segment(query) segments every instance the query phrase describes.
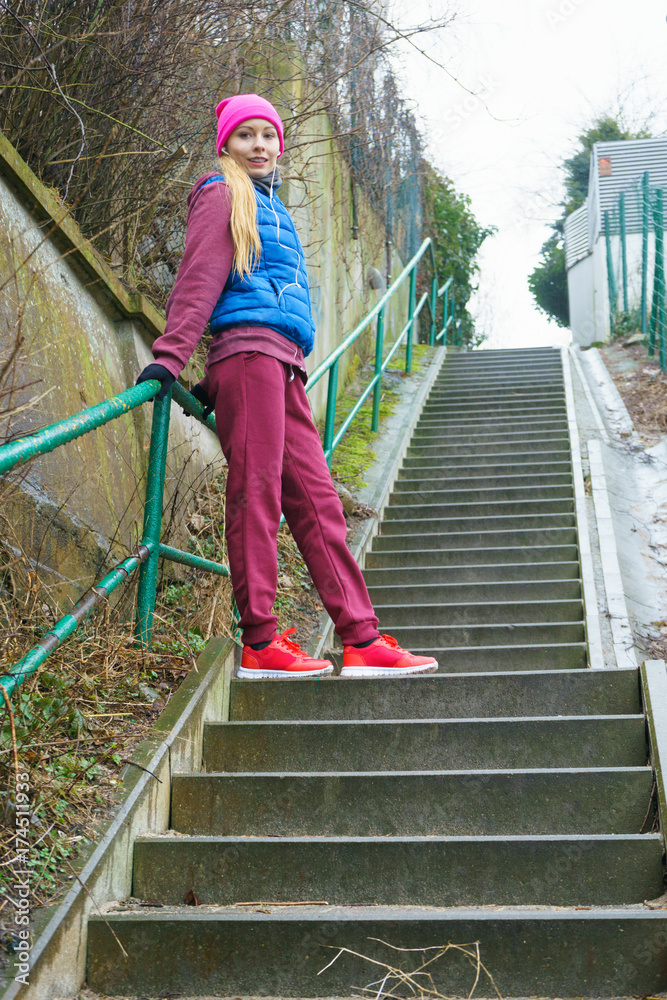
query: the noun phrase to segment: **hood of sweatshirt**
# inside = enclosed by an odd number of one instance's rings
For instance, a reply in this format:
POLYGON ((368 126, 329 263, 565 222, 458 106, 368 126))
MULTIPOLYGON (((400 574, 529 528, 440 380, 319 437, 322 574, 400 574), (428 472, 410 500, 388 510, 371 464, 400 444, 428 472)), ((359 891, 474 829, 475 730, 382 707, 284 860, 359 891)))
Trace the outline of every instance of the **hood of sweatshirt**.
MULTIPOLYGON (((272 185, 273 191, 277 191, 282 184, 282 178, 277 167, 274 171, 263 177, 252 179, 255 186, 266 194, 270 195, 272 185)), ((186 201, 188 215, 194 206, 203 186, 209 179, 220 175, 220 171, 210 171, 199 178, 195 183, 188 195, 186 201)))

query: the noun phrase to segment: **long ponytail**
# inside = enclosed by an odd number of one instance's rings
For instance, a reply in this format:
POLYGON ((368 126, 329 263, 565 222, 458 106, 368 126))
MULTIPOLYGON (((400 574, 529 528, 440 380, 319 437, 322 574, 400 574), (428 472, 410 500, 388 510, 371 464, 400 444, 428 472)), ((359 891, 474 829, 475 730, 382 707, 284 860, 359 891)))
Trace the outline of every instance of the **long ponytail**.
POLYGON ((218 166, 224 177, 231 196, 231 211, 230 226, 235 249, 233 264, 234 268, 242 278, 251 274, 254 265, 261 253, 261 245, 257 222, 257 200, 251 179, 242 167, 229 155, 221 155, 218 161, 218 166))

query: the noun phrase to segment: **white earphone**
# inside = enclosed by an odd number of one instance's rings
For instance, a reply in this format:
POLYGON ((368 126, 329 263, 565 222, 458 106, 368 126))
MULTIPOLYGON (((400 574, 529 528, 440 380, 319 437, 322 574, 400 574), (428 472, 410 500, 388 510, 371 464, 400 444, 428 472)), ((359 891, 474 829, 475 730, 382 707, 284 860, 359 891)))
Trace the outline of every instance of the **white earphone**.
MULTIPOLYGON (((302 287, 298 279, 299 268, 301 261, 301 256, 298 251, 293 248, 283 245, 280 241, 280 223, 279 218, 273 204, 273 185, 277 166, 274 166, 271 180, 269 200, 270 198, 270 207, 276 219, 278 245, 287 250, 291 250, 296 254, 298 263, 295 272, 295 280, 284 286, 279 293, 278 300, 279 302, 286 289, 292 285, 296 285, 298 287, 302 287)), ((230 155, 227 150, 223 146, 221 153, 228 156, 230 155)))

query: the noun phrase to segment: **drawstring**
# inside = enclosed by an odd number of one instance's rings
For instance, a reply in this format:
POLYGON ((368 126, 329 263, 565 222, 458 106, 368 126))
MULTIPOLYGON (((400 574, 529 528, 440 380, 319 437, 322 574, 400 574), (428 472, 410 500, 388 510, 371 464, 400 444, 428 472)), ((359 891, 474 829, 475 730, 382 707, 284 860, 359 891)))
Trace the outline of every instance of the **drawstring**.
POLYGON ((292 365, 289 365, 290 373, 289 381, 291 382, 294 378, 294 373, 292 365))

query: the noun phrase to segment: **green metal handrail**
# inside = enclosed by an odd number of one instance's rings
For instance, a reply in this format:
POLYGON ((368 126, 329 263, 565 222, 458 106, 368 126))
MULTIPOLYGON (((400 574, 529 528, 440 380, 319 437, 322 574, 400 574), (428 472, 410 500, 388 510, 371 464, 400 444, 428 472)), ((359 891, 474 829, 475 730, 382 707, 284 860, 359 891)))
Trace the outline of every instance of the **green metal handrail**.
MULTIPOLYGON (((101 403, 0 447, 0 475, 9 472, 35 457, 45 454, 129 412, 149 400, 154 400, 142 538, 135 551, 108 573, 83 596, 70 612, 59 619, 40 641, 18 661, 0 681, 8 695, 36 671, 52 652, 123 582, 139 569, 135 635, 140 646, 148 647, 152 636, 159 558, 165 559, 222 576, 230 575, 227 566, 164 544, 160 541, 169 423, 172 400, 215 432, 215 418, 212 413, 204 421, 202 404, 176 381, 163 400, 154 399, 160 388, 158 380, 146 380, 101 403)), ((372 429, 378 430, 382 375, 403 342, 406 346, 406 372, 411 370, 413 336, 418 318, 425 304, 429 306, 431 317, 429 343, 432 347, 442 338, 446 344, 450 324, 458 337, 450 279, 438 289, 433 242, 428 238, 373 308, 331 354, 317 367, 308 380, 307 391, 311 390, 328 370, 329 376, 324 437, 324 448, 328 461, 369 395, 373 392, 372 429), (374 375, 338 431, 334 434, 339 359, 373 321, 377 320, 374 375), (385 358, 384 353, 385 306, 407 278, 410 282, 407 322, 385 358), (433 270, 430 293, 424 293, 416 304, 417 266, 429 249, 433 270), (436 336, 438 300, 443 297, 443 327, 436 336)))
MULTIPOLYGON (((85 618, 138 569, 140 573, 136 635, 141 646, 150 644, 157 577, 157 565, 160 557, 225 576, 229 575, 228 567, 189 553, 164 545, 160 541, 162 506, 171 397, 188 412, 216 431, 215 419, 212 414, 203 422, 203 406, 183 387, 176 382, 169 395, 161 401, 155 400, 151 436, 144 517, 144 534, 135 552, 124 560, 91 588, 69 613, 60 618, 41 640, 12 667, 10 672, 0 680, 8 695, 37 670, 50 654, 68 638, 85 618)), ((77 414, 59 421, 23 438, 0 446, 0 473, 7 473, 35 457, 49 452, 127 413, 156 396, 160 389, 159 380, 148 380, 77 414)))
POLYGON ((417 318, 425 302, 428 301, 431 319, 428 344, 433 346, 444 337, 447 344, 447 331, 450 324, 454 321, 457 337, 458 329, 454 319, 454 298, 449 296, 452 313, 445 319, 446 306, 443 315, 443 326, 436 337, 435 331, 438 299, 449 292, 453 281, 451 277, 439 290, 433 241, 427 238, 416 253, 370 311, 327 358, 320 363, 309 377, 306 391, 311 390, 325 374, 329 373, 323 442, 324 451, 329 466, 336 447, 368 396, 373 392, 371 427, 373 433, 378 431, 382 376, 389 362, 404 340, 406 345, 405 372, 411 372, 413 336, 417 318), (335 434, 336 405, 338 389, 339 359, 356 341, 375 319, 376 325, 375 359, 373 376, 339 430, 335 434), (384 362, 384 345, 385 315, 387 303, 403 284, 409 278, 409 296, 407 321, 384 362), (428 249, 433 270, 430 296, 426 292, 416 305, 417 266, 428 249))

